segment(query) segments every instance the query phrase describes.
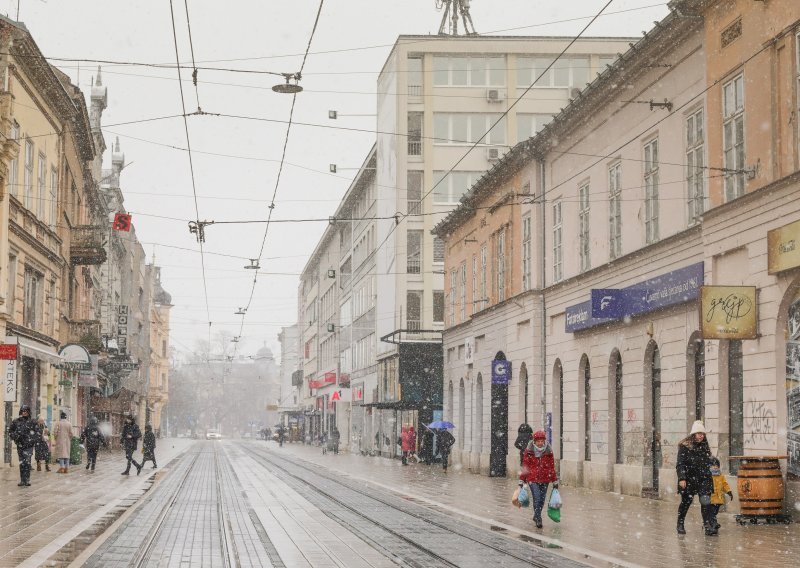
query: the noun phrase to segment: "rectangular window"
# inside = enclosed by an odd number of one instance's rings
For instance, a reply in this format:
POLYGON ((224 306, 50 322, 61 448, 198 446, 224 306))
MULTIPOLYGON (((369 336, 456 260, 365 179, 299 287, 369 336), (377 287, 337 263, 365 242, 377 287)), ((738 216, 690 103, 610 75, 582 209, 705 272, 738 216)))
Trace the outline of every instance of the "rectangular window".
POLYGON ((522 288, 524 292, 532 289, 531 274, 532 270, 531 231, 531 215, 526 215, 522 221, 522 288))
POLYGON ((647 244, 657 242, 659 238, 659 222, 658 218, 659 210, 659 169, 658 146, 658 138, 646 144, 644 148, 644 158, 645 212, 645 226, 646 240, 647 244))
POLYGON ((563 274, 562 225, 562 205, 561 201, 556 201, 553 206, 553 281, 558 282, 562 280, 563 274))
POLYGON ((433 240, 433 262, 444 262, 445 256, 445 245, 444 240, 439 237, 435 236, 433 240))
POLYGON ((412 330, 418 330, 422 328, 422 322, 421 318, 422 310, 422 291, 407 291, 407 329, 412 330))
POLYGON ((533 136, 542 130, 546 124, 552 120, 552 115, 548 114, 517 114, 517 139, 520 141, 524 140, 533 136))
POLYGON ((590 187, 588 183, 579 188, 579 231, 580 261, 581 271, 585 271, 591 268, 590 251, 590 202, 589 198, 590 192, 590 187))
MULTIPOLYGON (((731 340, 728 345, 729 403, 729 455, 744 455, 744 399, 743 392, 744 384, 742 340, 731 340)), ((731 466, 731 474, 737 474, 739 462, 735 460, 730 462, 731 466)))
POLYGON ((407 134, 408 156, 421 156, 422 154, 423 112, 409 112, 407 120, 407 134))
POLYGON ((444 323, 444 291, 440 290, 434 290, 433 293, 433 323, 444 323))
POLYGON ((617 163, 609 168, 609 232, 610 258, 615 259, 622 255, 622 230, 621 201, 622 197, 621 184, 621 163, 617 163))
POLYGON ((443 55, 433 57, 434 73, 434 86, 505 86, 505 56, 471 56, 443 55))
POLYGON ((455 308, 456 298, 457 288, 456 290, 457 282, 457 275, 455 270, 452 270, 450 274, 450 303, 449 318, 449 322, 451 326, 455 325, 455 308))
POLYGON ((423 184, 423 171, 417 171, 409 170, 407 173, 407 210, 409 215, 419 215, 421 212, 421 200, 423 184))
POLYGON ((407 274, 420 274, 422 265, 422 246, 423 232, 419 230, 409 230, 407 233, 407 274))
POLYGON ((40 221, 44 221, 44 215, 45 215, 47 195, 46 190, 46 183, 47 169, 46 156, 41 153, 39 155, 37 184, 38 188, 37 196, 36 197, 38 201, 37 206, 37 215, 40 221))
POLYGON ((483 310, 488 306, 487 285, 487 270, 488 252, 487 245, 483 244, 481 248, 480 253, 481 272, 480 295, 480 301, 483 310))
POLYGON ((8 288, 7 297, 8 311, 11 321, 14 322, 14 314, 16 294, 17 262, 17 257, 13 255, 9 255, 8 272, 8 288))
MULTIPOLYGON (((18 199, 20 195, 18 166, 19 166, 19 156, 10 161, 9 170, 9 184, 10 188, 9 192, 18 199)), ((18 141, 20 132, 19 125, 16 120, 12 122, 11 133, 11 138, 18 141)))
POLYGON ((690 227, 699 222, 704 210, 704 129, 703 110, 698 110, 686 119, 686 170, 688 190, 688 219, 690 227))
POLYGON ((48 307, 48 328, 53 335, 55 335, 56 329, 56 315, 58 303, 57 304, 56 288, 56 284, 55 280, 51 280, 49 284, 48 307))
POLYGON ((460 271, 460 320, 461 322, 465 321, 466 317, 466 293, 467 275, 467 271, 466 262, 461 264, 460 271))
POLYGON ((433 191, 434 203, 457 204, 463 196, 485 172, 469 171, 455 171, 451 172, 439 171, 434 171, 434 187, 433 191))
POLYGON ((505 117, 498 113, 483 113, 479 114, 461 113, 434 113, 434 143, 440 145, 446 144, 459 145, 471 144, 480 140, 482 144, 493 145, 502 145, 506 144, 505 125, 505 117))
POLYGON ((43 275, 29 267, 25 267, 24 282, 23 325, 31 329, 38 330, 41 324, 42 302, 42 287, 43 275))
POLYGON ((506 281, 505 277, 506 267, 506 232, 504 228, 497 234, 497 253, 496 258, 497 264, 496 268, 497 280, 497 301, 500 302, 504 301, 506 297, 506 281))
POLYGON ((49 200, 49 207, 50 211, 49 222, 51 230, 55 231, 58 223, 58 174, 57 169, 53 168, 51 170, 50 197, 49 200))
POLYGON ((423 59, 419 57, 408 57, 408 75, 407 79, 408 89, 408 95, 417 97, 422 96, 423 84, 423 59))
POLYGON ((744 108, 743 75, 739 75, 723 86, 723 148, 724 166, 726 170, 724 181, 725 195, 726 202, 741 196, 745 194, 745 175, 744 116, 744 108))
POLYGON ((25 147, 25 154, 24 189, 24 205, 28 210, 32 210, 33 202, 33 171, 34 149, 33 142, 29 140, 26 140, 25 147))
POLYGON ((478 310, 477 297, 477 256, 473 254, 472 259, 472 297, 470 313, 473 314, 478 310))
POLYGON ((588 57, 558 57, 554 56, 530 57, 517 57, 517 87, 526 88, 533 84, 533 88, 552 87, 564 88, 571 87, 583 89, 588 81, 590 63, 588 57))

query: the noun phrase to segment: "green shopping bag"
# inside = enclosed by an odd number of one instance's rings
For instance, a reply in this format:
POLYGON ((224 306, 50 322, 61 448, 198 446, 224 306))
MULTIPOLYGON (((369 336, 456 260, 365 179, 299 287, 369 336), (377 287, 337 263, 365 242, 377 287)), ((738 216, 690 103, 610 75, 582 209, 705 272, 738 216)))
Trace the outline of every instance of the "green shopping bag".
POLYGON ((562 501, 558 489, 554 488, 551 493, 551 496, 548 505, 547 516, 553 521, 557 523, 561 521, 561 511, 562 501))
POLYGON ((547 513, 548 517, 553 521, 557 523, 561 521, 561 510, 559 509, 548 506, 547 513))

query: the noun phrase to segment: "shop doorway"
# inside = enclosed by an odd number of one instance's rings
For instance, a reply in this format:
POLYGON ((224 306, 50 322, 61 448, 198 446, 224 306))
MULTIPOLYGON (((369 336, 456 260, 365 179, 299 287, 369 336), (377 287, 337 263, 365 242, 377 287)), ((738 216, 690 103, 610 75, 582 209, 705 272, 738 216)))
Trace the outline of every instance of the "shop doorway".
POLYGON ((655 342, 651 341, 646 351, 645 366, 645 378, 651 384, 649 412, 650 416, 649 425, 650 434, 649 439, 649 465, 651 482, 650 487, 654 497, 658 497, 659 485, 659 471, 663 463, 661 437, 661 369, 660 352, 655 342))
POLYGON ((22 357, 20 368, 21 372, 19 404, 31 407, 31 415, 34 419, 40 415, 40 365, 37 360, 29 357, 22 357))
POLYGON ((800 298, 796 298, 789 308, 787 324, 786 363, 786 376, 787 424, 787 451, 788 455, 787 474, 794 478, 800 477, 800 298))

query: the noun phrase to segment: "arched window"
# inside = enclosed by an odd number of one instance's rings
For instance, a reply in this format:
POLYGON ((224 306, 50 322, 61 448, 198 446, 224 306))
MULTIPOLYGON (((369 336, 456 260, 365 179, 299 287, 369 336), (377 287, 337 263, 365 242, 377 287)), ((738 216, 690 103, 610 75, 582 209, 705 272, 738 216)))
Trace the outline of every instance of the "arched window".
POLYGON ((651 488, 657 491, 659 487, 659 470, 662 464, 661 435, 661 365, 660 352, 656 343, 651 340, 645 350, 644 371, 645 385, 651 386, 645 390, 650 405, 646 405, 646 412, 650 417, 649 423, 645 422, 649 429, 648 457, 647 462, 650 467, 650 473, 652 481, 651 488))
POLYGON ((614 405, 615 463, 620 464, 624 463, 623 415, 624 410, 623 385, 623 370, 621 356, 618 350, 614 349, 611 356, 609 366, 610 384, 613 390, 611 399, 614 405))
POLYGON ((482 453, 483 419, 484 411, 482 374, 478 373, 475 386, 475 407, 474 412, 475 414, 473 451, 478 454, 482 453))
POLYGON ((554 404, 556 411, 556 434, 558 438, 558 458, 563 460, 564 452, 564 400, 563 369, 560 359, 556 359, 553 370, 553 378, 554 392, 557 399, 554 404))
POLYGON ((529 382, 526 364, 522 363, 520 367, 519 402, 519 419, 521 423, 529 423, 529 382))
MULTIPOLYGON (((462 433, 465 426, 465 386, 464 379, 461 377, 459 387, 459 418, 457 426, 462 429, 462 433)), ((459 436, 459 448, 463 450, 465 439, 464 441, 465 436, 463 434, 459 436)))
POLYGON ((584 354, 581 359, 579 367, 579 372, 581 379, 583 406, 584 452, 584 460, 591 461, 591 441, 592 409, 591 402, 592 398, 591 387, 591 374, 588 356, 584 354))
POLYGON ((446 419, 450 421, 454 420, 453 409, 453 405, 454 389, 452 379, 448 385, 448 391, 446 413, 446 419))

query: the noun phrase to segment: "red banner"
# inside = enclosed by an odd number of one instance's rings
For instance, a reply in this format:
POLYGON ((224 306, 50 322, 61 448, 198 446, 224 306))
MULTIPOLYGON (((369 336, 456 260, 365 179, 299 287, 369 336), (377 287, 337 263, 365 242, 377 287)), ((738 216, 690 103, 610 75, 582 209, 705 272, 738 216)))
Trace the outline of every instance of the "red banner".
POLYGON ((16 360, 18 355, 18 344, 2 344, 0 347, 0 360, 16 360))
POLYGON ((116 213, 114 217, 113 226, 113 230, 120 231, 128 232, 131 230, 132 218, 131 214, 121 213, 116 213))

